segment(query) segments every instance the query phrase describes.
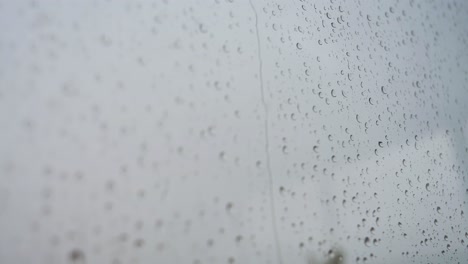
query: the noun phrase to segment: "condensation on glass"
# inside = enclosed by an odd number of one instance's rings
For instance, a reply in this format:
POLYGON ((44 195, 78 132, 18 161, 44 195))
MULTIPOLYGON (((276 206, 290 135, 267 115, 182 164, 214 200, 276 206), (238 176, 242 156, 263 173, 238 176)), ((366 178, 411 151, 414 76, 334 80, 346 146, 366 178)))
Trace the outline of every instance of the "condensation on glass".
POLYGON ((468 142, 468 1, 356 1, 203 0, 193 1, 19 1, 0 0, 0 263, 194 263, 305 263, 466 263, 468 256, 468 142))

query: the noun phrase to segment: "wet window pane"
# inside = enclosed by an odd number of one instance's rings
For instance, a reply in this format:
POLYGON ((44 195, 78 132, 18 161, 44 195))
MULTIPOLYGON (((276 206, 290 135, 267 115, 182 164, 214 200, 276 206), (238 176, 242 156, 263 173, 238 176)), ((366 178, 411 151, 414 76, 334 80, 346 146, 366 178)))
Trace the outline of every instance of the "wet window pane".
POLYGON ((468 3, 462 0, 440 1, 407 0, 383 1, 190 0, 178 1, 50 1, 0 0, 0 263, 189 263, 193 264, 216 263, 328 264, 345 263, 466 263, 468 256, 468 142, 468 3))

